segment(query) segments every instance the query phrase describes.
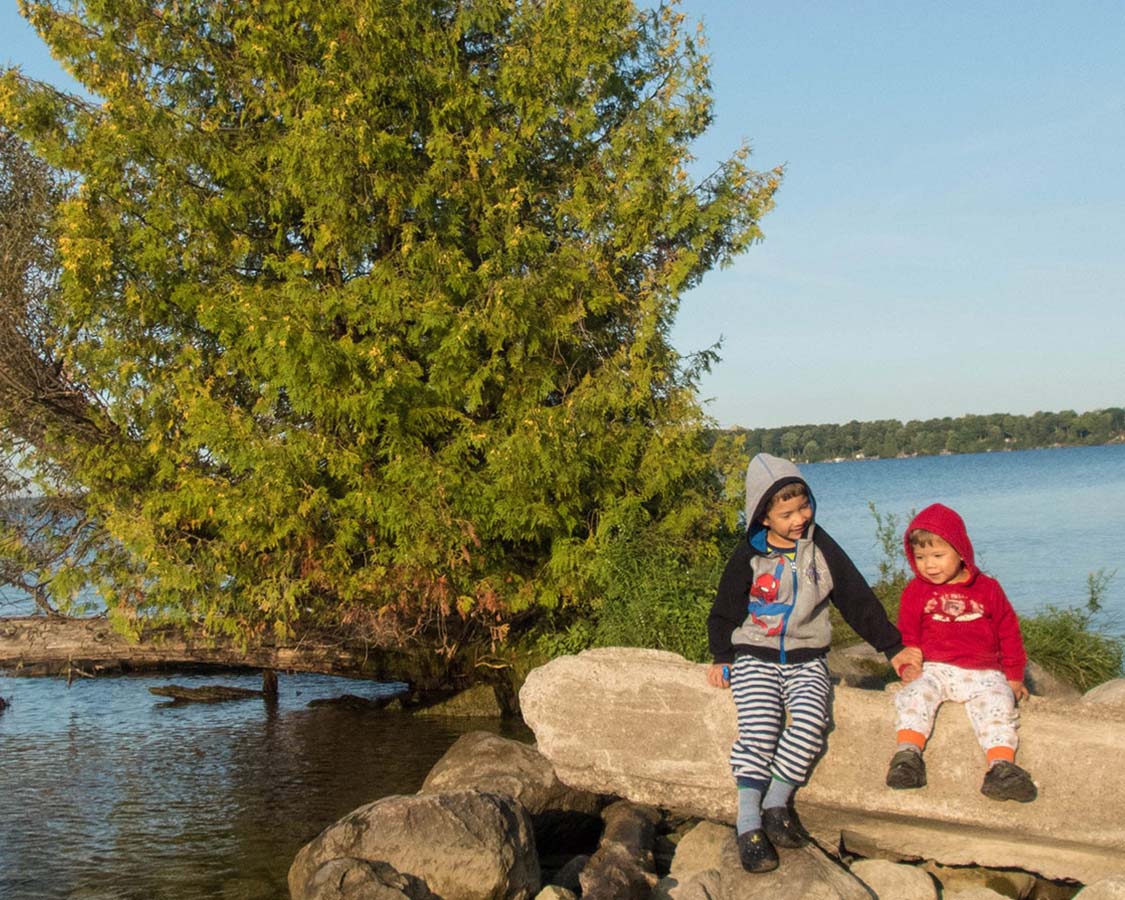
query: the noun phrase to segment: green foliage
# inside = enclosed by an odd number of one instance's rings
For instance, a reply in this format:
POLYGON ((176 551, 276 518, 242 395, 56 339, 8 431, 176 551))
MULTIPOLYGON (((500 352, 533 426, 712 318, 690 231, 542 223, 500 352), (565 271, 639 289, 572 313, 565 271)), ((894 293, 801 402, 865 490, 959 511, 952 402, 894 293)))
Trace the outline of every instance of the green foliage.
POLYGON ((1104 614, 1102 602, 1107 585, 1116 573, 1100 571, 1088 574, 1088 600, 1084 607, 1062 608, 1048 604, 1039 613, 1021 620, 1021 630, 1028 656, 1050 672, 1084 691, 1106 681, 1122 676, 1125 657, 1125 636, 1120 633, 1120 624, 1104 614))
POLYGON ((794 460, 813 462, 838 459, 908 456, 1103 444, 1125 439, 1125 408, 1109 408, 1079 414, 1073 411, 1038 412, 1030 416, 1003 414, 975 415, 903 422, 897 420, 853 421, 842 424, 799 425, 765 429, 735 429, 734 433, 745 435, 747 452, 751 455, 760 451, 777 453, 794 460))
POLYGON ((709 659, 706 622, 729 547, 739 536, 739 532, 721 532, 719 542, 707 547, 680 539, 653 526, 637 515, 604 536, 605 544, 592 559, 588 576, 597 588, 598 598, 584 611, 540 637, 536 648, 548 657, 600 646, 632 646, 667 650, 699 662, 709 659))
POLYGON ((7 71, 0 80, 0 121, 78 185, 58 209, 57 247, 63 270, 49 323, 51 359, 79 383, 97 424, 83 434, 56 427, 26 458, 33 469, 62 468, 65 483, 109 541, 73 566, 101 591, 118 622, 161 616, 248 639, 290 636, 307 626, 340 628, 384 645, 424 638, 450 657, 474 637, 501 644, 522 610, 594 602, 596 555, 615 546, 606 535, 636 513, 661 534, 703 545, 732 514, 710 455, 714 449, 696 398, 696 380, 714 356, 681 359, 667 338, 682 294, 756 240, 782 173, 751 171, 744 146, 700 184, 688 177, 689 147, 711 120, 706 56, 674 6, 643 10, 624 0, 359 2, 23 2, 21 8, 55 54, 101 102, 91 105, 7 71))

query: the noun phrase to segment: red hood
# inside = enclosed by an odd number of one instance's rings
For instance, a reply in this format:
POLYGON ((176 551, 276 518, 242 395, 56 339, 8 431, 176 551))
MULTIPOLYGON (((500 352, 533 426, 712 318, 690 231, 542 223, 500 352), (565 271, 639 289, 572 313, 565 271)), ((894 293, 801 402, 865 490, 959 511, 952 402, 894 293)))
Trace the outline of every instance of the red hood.
POLYGON ((949 543, 960 556, 969 575, 969 581, 974 580, 979 570, 975 566, 973 547, 963 520, 957 512, 941 504, 932 504, 916 515, 907 528, 904 534, 904 547, 907 559, 916 576, 921 577, 916 566, 909 538, 910 532, 917 529, 923 529, 937 535, 949 543))

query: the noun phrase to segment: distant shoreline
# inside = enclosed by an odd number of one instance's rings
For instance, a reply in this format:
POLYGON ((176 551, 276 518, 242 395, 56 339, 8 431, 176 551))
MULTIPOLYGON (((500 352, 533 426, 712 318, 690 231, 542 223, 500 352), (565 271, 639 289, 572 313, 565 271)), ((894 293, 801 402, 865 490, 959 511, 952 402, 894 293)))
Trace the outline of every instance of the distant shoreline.
POLYGON ((715 434, 744 441, 747 455, 765 451, 801 463, 833 462, 954 455, 1085 446, 1102 446, 1125 442, 1125 409, 1115 407, 1081 413, 1068 410, 1055 413, 1038 412, 1028 417, 1001 413, 903 422, 898 420, 854 421, 843 424, 798 425, 752 429, 739 427, 716 430, 715 434))

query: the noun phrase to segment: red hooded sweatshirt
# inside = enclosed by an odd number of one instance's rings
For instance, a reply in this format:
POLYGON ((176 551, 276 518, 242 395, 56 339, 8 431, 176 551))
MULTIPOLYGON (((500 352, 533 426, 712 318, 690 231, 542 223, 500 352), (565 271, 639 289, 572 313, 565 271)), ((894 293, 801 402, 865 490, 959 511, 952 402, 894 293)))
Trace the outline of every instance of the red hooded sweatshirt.
POLYGON ((955 511, 941 504, 933 504, 920 512, 909 525, 904 536, 905 555, 916 576, 904 588, 897 622, 904 645, 921 647, 925 661, 940 662, 970 669, 1002 671, 1009 681, 1023 681, 1026 656, 1016 615, 999 583, 976 569, 973 550, 964 522, 955 511), (961 558, 969 579, 958 583, 934 584, 923 578, 916 565, 908 536, 916 529, 923 529, 939 536, 952 546, 961 558))

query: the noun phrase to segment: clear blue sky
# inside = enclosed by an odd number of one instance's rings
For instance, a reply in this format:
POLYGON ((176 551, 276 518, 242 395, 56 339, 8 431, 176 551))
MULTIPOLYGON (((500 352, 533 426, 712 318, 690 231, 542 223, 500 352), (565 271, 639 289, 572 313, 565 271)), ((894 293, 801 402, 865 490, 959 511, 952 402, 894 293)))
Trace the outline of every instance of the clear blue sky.
MULTIPOLYGON (((747 139, 757 167, 788 166, 775 209, 763 222, 767 239, 684 298, 674 338, 684 353, 723 340, 722 359, 701 385, 709 413, 723 425, 770 426, 884 418, 912 419, 975 413, 1098 408, 1125 405, 1125 6, 1119 0, 1039 1, 949 0, 940 4, 786 0, 682 0, 681 11, 704 24, 711 54, 716 121, 696 149, 701 172, 747 139)), ((28 74, 66 85, 35 34, 19 19, 14 0, 0 0, 0 60, 20 64, 28 74)))

